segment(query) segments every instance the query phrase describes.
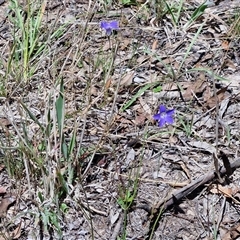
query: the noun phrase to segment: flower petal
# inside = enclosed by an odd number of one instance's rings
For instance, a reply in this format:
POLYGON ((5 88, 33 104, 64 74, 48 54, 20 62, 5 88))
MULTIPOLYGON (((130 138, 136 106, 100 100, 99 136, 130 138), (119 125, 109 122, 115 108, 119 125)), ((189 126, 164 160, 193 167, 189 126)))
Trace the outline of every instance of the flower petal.
POLYGON ((166 122, 165 118, 161 118, 158 122, 158 126, 161 127, 163 127, 166 123, 166 122))
POLYGON ((116 20, 109 22, 109 27, 113 28, 112 29, 112 30, 117 29, 119 29, 118 22, 119 21, 114 21, 116 20))
POLYGON ((173 124, 174 122, 174 117, 175 109, 167 110, 165 106, 164 105, 160 105, 159 108, 159 112, 153 116, 153 119, 158 121, 158 125, 160 128, 164 126, 166 124, 173 124))
POLYGON ((161 115, 160 114, 156 114, 153 116, 154 120, 160 121, 161 117, 161 115))
POLYGON ((173 110, 167 110, 166 113, 169 117, 169 114, 171 116, 175 113, 175 109, 171 109, 173 110))
POLYGON ((109 28, 104 29, 106 30, 106 33, 109 37, 111 35, 112 31, 112 30, 113 29, 109 28))
POLYGON ((166 112, 167 109, 166 108, 164 105, 160 105, 159 109, 160 113, 165 112, 166 112))
POLYGON ((100 27, 103 29, 106 29, 109 25, 109 23, 105 21, 103 21, 100 23, 100 27))
POLYGON ((172 116, 168 115, 165 117, 165 122, 168 124, 173 124, 174 122, 174 120, 172 116))

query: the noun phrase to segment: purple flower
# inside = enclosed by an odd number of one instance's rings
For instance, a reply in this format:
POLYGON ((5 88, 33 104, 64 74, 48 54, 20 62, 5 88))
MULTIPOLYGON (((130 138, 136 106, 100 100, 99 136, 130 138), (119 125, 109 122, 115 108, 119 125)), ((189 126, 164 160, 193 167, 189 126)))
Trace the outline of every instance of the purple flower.
POLYGON ((118 30, 119 28, 119 26, 118 21, 116 21, 114 20, 109 22, 103 21, 100 23, 100 27, 105 30, 107 35, 109 36, 111 35, 113 30, 118 30))
POLYGON ((160 105, 159 109, 159 113, 154 115, 153 118, 158 121, 158 125, 159 127, 163 127, 166 124, 173 124, 174 121, 173 116, 175 110, 174 109, 170 110, 167 110, 165 106, 161 105, 160 105))

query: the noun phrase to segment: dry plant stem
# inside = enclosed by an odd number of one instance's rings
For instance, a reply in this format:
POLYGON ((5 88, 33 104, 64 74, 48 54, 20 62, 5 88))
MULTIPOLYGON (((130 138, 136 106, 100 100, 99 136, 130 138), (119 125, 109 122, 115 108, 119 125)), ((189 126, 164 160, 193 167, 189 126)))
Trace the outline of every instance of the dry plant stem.
POLYGON ((220 182, 224 182, 223 181, 220 176, 219 169, 219 164, 217 156, 218 148, 218 138, 219 122, 219 101, 216 91, 216 89, 214 75, 212 75, 213 88, 214 92, 214 96, 216 104, 216 122, 215 135, 215 139, 216 151, 217 152, 213 153, 214 164, 216 173, 220 181, 220 182))
MULTIPOLYGON (((116 90, 115 89, 115 94, 111 110, 111 116, 110 116, 107 124, 106 125, 106 129, 105 129, 108 133, 109 129, 109 128, 112 122, 114 114, 113 115, 115 104, 116 106, 117 95, 118 97, 118 92, 120 85, 121 79, 119 79, 116 90)), ((114 61, 116 57, 117 52, 119 44, 119 42, 118 42, 115 48, 114 56, 112 61, 111 66, 109 69, 106 80, 109 78, 110 72, 113 66, 114 61)))
POLYGON ((224 215, 226 204, 226 199, 225 195, 222 203, 221 210, 221 211, 218 217, 216 228, 217 232, 218 230, 224 215))
MULTIPOLYGON (((190 184, 178 190, 171 194, 168 198, 161 201, 155 206, 152 207, 152 211, 153 215, 157 214, 160 209, 166 210, 167 209, 173 206, 176 201, 179 201, 185 197, 186 197, 199 187, 214 179, 215 177, 215 173, 216 172, 212 171, 200 177, 194 181, 190 184)), ((232 163, 231 164, 231 168, 233 173, 237 168, 239 168, 240 166, 240 159, 239 159, 232 163)), ((225 168, 221 168, 220 170, 219 168, 219 173, 220 177, 223 177, 226 173, 227 170, 225 168)))
MULTIPOLYGON (((120 80, 119 79, 119 83, 117 87, 113 104, 112 103, 111 115, 109 119, 107 125, 106 123, 106 127, 105 131, 108 132, 113 118, 113 115, 114 107, 116 103, 118 89, 120 84, 120 80)), ((92 156, 82 176, 84 178, 88 172, 93 160, 93 159, 102 140, 103 136, 102 136, 98 142, 97 146, 92 154, 92 156)), ((112 69, 113 65, 116 55, 119 43, 118 42, 115 48, 113 60, 112 59, 111 65, 107 74, 106 80, 107 80, 109 76, 112 69)), ((83 135, 84 131, 82 131, 81 139, 78 151, 78 154, 80 151, 80 147, 83 139, 83 135)), ((86 121, 86 115, 85 113, 84 129, 85 129, 86 121)), ((91 105, 92 107, 92 102, 91 104, 90 102, 88 110, 89 109, 91 105)), ((94 102, 97 100, 95 99, 93 102, 94 102)), ((102 94, 100 95, 102 96, 104 95, 102 94)), ((98 100, 100 96, 97 98, 98 100)))

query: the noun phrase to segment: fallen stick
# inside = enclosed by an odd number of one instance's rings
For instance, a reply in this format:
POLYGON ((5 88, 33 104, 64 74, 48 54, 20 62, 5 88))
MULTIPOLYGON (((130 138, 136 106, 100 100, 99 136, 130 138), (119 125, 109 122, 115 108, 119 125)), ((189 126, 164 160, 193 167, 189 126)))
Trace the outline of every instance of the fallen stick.
MULTIPOLYGON (((198 178, 188 185, 172 193, 171 196, 167 197, 167 199, 165 199, 159 202, 154 206, 152 207, 152 211, 151 211, 153 215, 159 212, 159 210, 164 211, 172 206, 178 201, 179 201, 183 198, 186 197, 199 187, 203 185, 217 177, 214 171, 212 171, 198 178)), ((239 159, 234 162, 230 164, 231 169, 233 174, 236 169, 240 167, 240 159, 239 159)), ((223 177, 227 172, 227 170, 223 167, 219 169, 220 176, 223 177)))
MULTIPOLYGON (((185 197, 186 197, 199 187, 209 182, 215 178, 217 178, 217 175, 214 170, 212 172, 208 172, 208 173, 200 177, 188 185, 172 193, 171 195, 150 208, 150 209, 147 207, 143 208, 151 214, 150 219, 149 231, 147 235, 146 240, 151 240, 152 238, 152 234, 159 224, 159 219, 162 213, 166 210, 172 207, 181 200, 185 197)), ((223 167, 219 169, 219 174, 221 178, 225 175, 230 176, 229 172, 233 173, 236 169, 240 167, 240 159, 239 159, 227 166, 226 165, 227 169, 223 167)))

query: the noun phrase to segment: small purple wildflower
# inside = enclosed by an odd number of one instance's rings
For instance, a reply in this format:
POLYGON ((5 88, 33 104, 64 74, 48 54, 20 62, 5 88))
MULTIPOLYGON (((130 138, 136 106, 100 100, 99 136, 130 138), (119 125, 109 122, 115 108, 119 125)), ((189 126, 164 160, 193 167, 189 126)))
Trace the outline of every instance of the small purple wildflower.
POLYGON ((174 122, 173 115, 175 111, 174 109, 169 110, 168 111, 164 105, 160 105, 159 109, 159 113, 154 115, 153 118, 158 121, 158 125, 159 127, 163 127, 166 124, 173 124, 174 122))
POLYGON ((114 20, 109 22, 103 21, 100 23, 100 27, 106 31, 107 36, 110 36, 111 35, 113 30, 118 30, 119 28, 119 26, 118 21, 114 20))

